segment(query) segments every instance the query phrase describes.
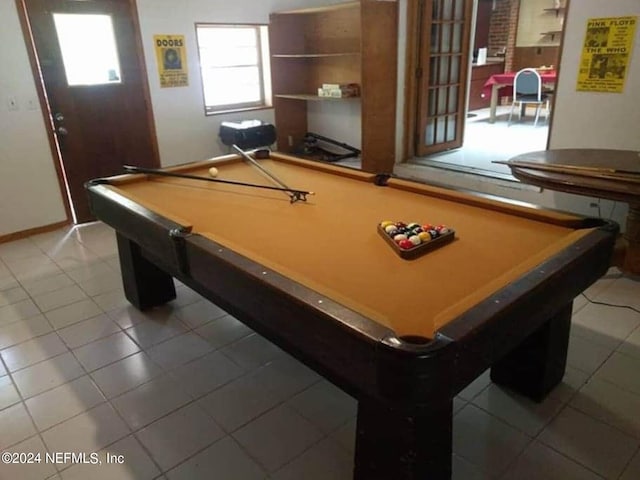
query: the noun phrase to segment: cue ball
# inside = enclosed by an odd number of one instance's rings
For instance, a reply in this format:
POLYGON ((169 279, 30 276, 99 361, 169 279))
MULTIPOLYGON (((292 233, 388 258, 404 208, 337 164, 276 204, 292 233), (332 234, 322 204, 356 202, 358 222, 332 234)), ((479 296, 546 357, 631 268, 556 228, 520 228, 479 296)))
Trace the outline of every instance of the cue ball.
POLYGON ((209 169, 209 173, 211 177, 216 177, 218 174, 218 169, 216 167, 212 167, 209 169))

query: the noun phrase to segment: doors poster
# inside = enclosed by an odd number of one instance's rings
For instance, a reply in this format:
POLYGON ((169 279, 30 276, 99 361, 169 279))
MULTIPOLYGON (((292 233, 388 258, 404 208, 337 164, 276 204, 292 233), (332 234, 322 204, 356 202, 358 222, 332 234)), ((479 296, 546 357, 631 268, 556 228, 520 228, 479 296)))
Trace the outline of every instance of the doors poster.
POLYGON ((160 84, 161 88, 188 86, 188 77, 186 51, 184 35, 154 35, 154 41, 160 84))
POLYGON ((620 93, 624 90, 625 79, 629 65, 637 21, 637 17, 633 16, 605 18, 596 18, 588 19, 585 37, 578 74, 577 91, 620 93))

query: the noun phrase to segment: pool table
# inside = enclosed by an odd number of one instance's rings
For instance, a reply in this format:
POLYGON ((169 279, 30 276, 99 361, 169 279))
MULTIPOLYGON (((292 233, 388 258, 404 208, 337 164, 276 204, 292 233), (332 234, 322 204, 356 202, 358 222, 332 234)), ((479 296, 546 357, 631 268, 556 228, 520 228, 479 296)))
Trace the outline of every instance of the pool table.
MULTIPOLYGON (((204 181, 143 174, 129 174, 92 181, 87 186, 93 214, 116 230, 125 294, 132 305, 144 310, 174 299, 174 276, 354 396, 358 402, 354 472, 355 479, 448 479, 451 475, 453 397, 490 366, 492 381, 540 401, 562 379, 566 361, 573 298, 607 271, 618 227, 613 223, 542 209, 502 199, 270 153, 270 158, 257 161, 291 188, 313 191, 314 195, 293 203, 284 192, 204 181), (455 231, 454 241, 412 259, 401 258, 376 230, 382 220, 445 224, 455 231)), ((236 155, 165 169, 170 172, 207 177, 210 166, 218 167, 218 179, 272 185, 262 172, 236 155)))

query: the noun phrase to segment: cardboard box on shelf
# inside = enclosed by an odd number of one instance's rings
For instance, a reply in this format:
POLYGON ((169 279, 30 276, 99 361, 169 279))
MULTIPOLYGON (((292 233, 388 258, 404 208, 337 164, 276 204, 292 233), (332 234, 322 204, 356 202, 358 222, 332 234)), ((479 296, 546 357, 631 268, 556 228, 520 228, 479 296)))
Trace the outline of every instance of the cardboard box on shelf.
POLYGON ((360 93, 360 89, 358 84, 353 83, 349 84, 335 84, 323 83, 322 87, 318 88, 318 96, 325 97, 337 98, 358 97, 360 93))

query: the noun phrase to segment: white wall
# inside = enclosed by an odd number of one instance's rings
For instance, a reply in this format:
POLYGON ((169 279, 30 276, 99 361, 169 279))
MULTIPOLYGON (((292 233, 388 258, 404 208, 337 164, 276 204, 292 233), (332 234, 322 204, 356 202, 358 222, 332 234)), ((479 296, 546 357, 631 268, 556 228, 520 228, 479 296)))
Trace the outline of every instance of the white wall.
MULTIPOLYGON (((572 0, 568 17, 565 21, 565 39, 572 39, 564 44, 560 65, 560 74, 552 128, 550 132, 549 148, 607 148, 640 151, 640 26, 637 26, 624 89, 622 93, 577 92, 576 87, 580 58, 586 30, 587 19, 624 16, 640 16, 640 0, 572 0)), ((551 195, 552 205, 562 209, 583 212, 589 210, 588 204, 597 203, 601 205, 603 216, 609 217, 618 222, 624 231, 626 227, 627 204, 580 197, 554 192, 551 195)))
POLYGON ((636 28, 635 39, 623 93, 608 93, 576 92, 576 85, 582 46, 586 30, 587 19, 591 18, 629 16, 640 16, 640 0, 572 0, 568 17, 565 22, 566 40, 563 49, 552 130, 550 134, 550 148, 569 148, 573 147, 596 148, 606 148, 640 150, 640 25, 636 28))
POLYGON ((14 1, 2 0, 0 4, 0 66, 0 150, 0 236, 62 221, 67 219, 53 163, 26 49, 14 1), (9 98, 15 99, 17 110, 9 110, 9 98))
POLYGON ((560 44, 560 35, 541 35, 542 32, 557 31, 562 30, 564 12, 560 11, 557 16, 555 12, 544 10, 555 6, 553 0, 520 0, 519 20, 517 30, 516 47, 551 46, 560 44))
MULTIPOLYGON (((194 0, 178 2, 174 0, 137 0, 141 31, 158 138, 162 165, 170 165, 209 158, 213 156, 228 152, 228 148, 219 143, 217 133, 221 122, 256 119, 274 123, 273 109, 267 109, 223 115, 205 116, 201 80, 199 76, 198 54, 195 36, 195 22, 228 23, 246 23, 269 24, 269 12, 335 3, 339 2, 326 0, 266 0, 262 1, 246 0, 194 0), (159 34, 185 34, 189 73, 189 86, 176 88, 160 88, 154 51, 153 36, 159 34)), ((318 133, 318 122, 328 114, 326 110, 312 105, 309 129, 318 133)), ((353 113, 347 110, 348 119, 341 123, 339 128, 352 132, 356 130, 359 144, 359 124, 354 128, 353 113)), ((324 131, 324 135, 330 135, 333 131, 324 131)))
MULTIPOLYGON (((213 22, 268 23, 270 12, 338 2, 326 0, 237 0, 230 2, 226 0, 137 0, 141 31, 162 165, 169 165, 212 157, 226 152, 226 148, 217 141, 220 122, 253 119, 274 122, 273 109, 226 115, 205 116, 195 40, 195 22, 213 22), (185 34, 189 64, 189 87, 160 89, 153 46, 153 34, 185 34)), ((66 220, 66 215, 42 116, 14 0, 0 0, 0 44, 4 46, 0 51, 0 122, 0 236, 49 225, 66 220), (10 112, 6 104, 9 97, 17 99, 19 110, 10 112)))

